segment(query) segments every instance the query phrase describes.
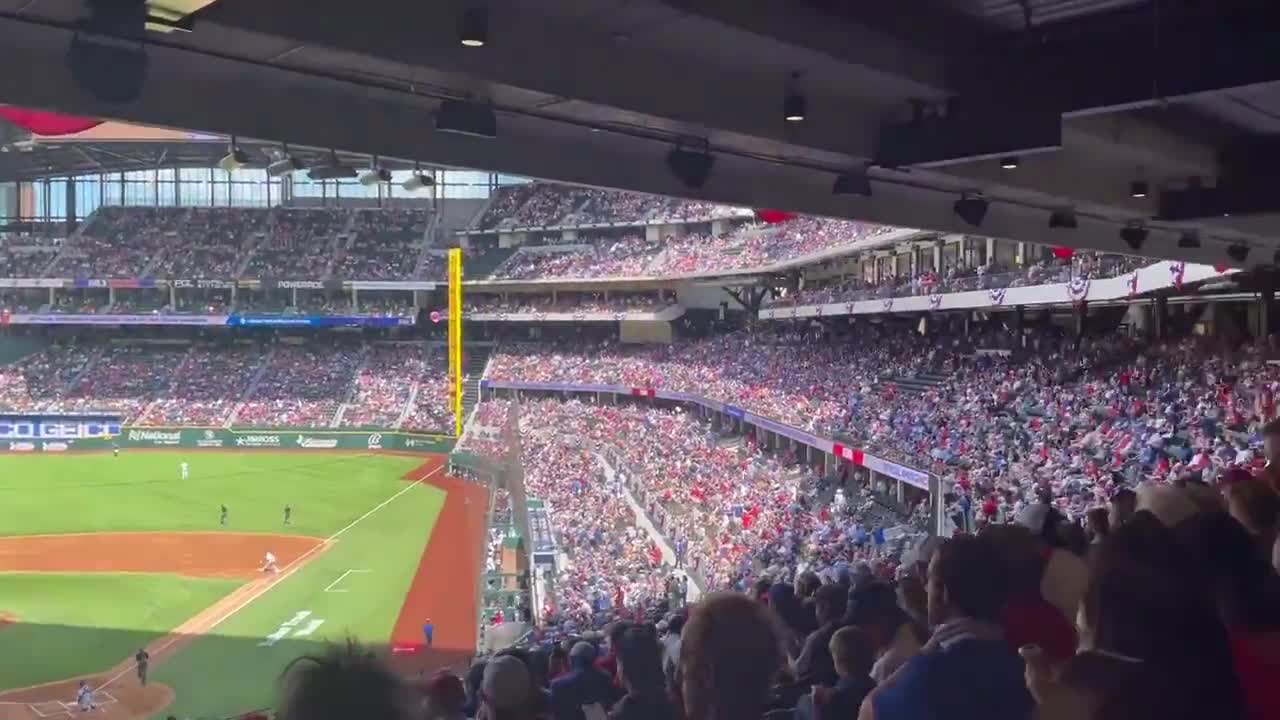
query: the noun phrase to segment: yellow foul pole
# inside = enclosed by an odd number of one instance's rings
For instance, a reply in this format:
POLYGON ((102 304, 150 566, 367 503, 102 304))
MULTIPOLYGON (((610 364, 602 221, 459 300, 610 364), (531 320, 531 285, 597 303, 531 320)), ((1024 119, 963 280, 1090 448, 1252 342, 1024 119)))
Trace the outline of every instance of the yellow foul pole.
POLYGON ((448 250, 448 348, 450 379, 452 384, 451 405, 455 420, 455 437, 461 437, 463 425, 463 396, 464 386, 462 336, 462 279, 463 273, 462 250, 458 248, 448 250))

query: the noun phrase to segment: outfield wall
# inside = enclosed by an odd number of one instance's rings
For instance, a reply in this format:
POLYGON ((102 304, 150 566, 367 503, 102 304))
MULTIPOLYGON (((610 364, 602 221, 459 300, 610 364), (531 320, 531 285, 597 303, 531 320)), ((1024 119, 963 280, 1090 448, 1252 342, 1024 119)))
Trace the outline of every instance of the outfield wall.
POLYGON ((397 431, 341 431, 285 429, 231 430, 218 428, 162 427, 126 428, 119 435, 104 437, 15 438, 0 439, 0 452, 55 452, 108 450, 115 446, 125 449, 188 449, 281 450, 308 451, 312 450, 391 451, 422 453, 447 453, 453 449, 454 439, 450 436, 409 433, 397 431))

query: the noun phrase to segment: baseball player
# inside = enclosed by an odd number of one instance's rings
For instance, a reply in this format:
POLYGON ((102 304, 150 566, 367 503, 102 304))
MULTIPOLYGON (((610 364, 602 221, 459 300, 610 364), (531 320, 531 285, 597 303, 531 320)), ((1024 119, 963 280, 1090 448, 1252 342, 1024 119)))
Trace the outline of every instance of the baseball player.
POLYGON ((185 462, 180 463, 180 478, 184 480, 188 479, 189 475, 189 468, 188 463, 184 461, 185 462))
POLYGON ((424 623, 423 628, 424 637, 426 642, 426 646, 430 649, 433 645, 434 626, 431 619, 427 618, 424 623))
POLYGON ((273 573, 278 572, 277 559, 271 551, 267 551, 265 554, 263 563, 262 572, 269 572, 273 573))
POLYGON ((147 677, 149 661, 149 654, 144 648, 140 648, 135 656, 136 671, 141 685, 145 687, 147 683, 147 677))
POLYGON ((283 524, 287 526, 291 524, 291 519, 292 509, 290 505, 286 504, 283 509, 283 524))
POLYGON ((112 449, 114 457, 119 457, 120 449, 119 445, 115 443, 112 443, 112 449))
POLYGON ((225 526, 227 525, 228 515, 228 509, 226 505, 222 503, 221 508, 220 521, 220 525, 225 526))
POLYGON ((91 710, 96 710, 96 705, 93 698, 93 692, 89 687, 86 681, 81 680, 77 692, 77 701, 79 708, 82 712, 87 712, 91 710))

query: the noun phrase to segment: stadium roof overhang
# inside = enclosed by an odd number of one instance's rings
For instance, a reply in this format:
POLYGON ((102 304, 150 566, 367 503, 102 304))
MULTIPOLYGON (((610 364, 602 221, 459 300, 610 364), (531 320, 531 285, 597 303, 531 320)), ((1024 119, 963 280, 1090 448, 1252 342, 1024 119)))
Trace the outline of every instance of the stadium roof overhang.
POLYGON ((482 48, 461 47, 458 28, 470 0, 391 4, 381 12, 340 0, 220 0, 189 17, 193 32, 142 36, 147 59, 145 82, 135 98, 108 103, 72 75, 67 50, 85 12, 84 0, 0 0, 0 40, 11 66, 40 69, 0 75, 0 100, 14 104, 446 165, 931 229, 1132 253, 1118 233, 1128 223, 1148 225, 1143 254, 1234 265, 1271 262, 1280 234, 1280 196, 1268 192, 1280 167, 1271 137, 1280 129, 1280 61, 1271 40, 1280 29, 1280 8, 1262 0, 1225 0, 1215 3, 1126 0, 902 0, 892 3, 850 3, 833 0, 630 0, 512 0, 488 4, 488 43, 482 48), (435 131, 435 115, 443 100, 478 100, 495 108, 499 137, 487 140, 435 131), (688 137, 706 145, 716 163, 701 189, 679 182, 665 164, 667 150, 688 137), (873 197, 833 196, 833 178, 871 163, 873 197), (961 222, 951 206, 965 192, 982 192, 991 203, 980 230, 961 222), (783 121, 783 97, 792 91, 805 97, 807 114, 802 124, 783 121), (1076 230, 1049 229, 1049 213, 1069 208, 1078 216, 1076 230), (1200 230, 1201 248, 1178 247, 1186 229, 1200 230), (1251 248, 1245 261, 1226 254, 1232 244, 1251 248), (1146 197, 1131 197, 1133 182, 1147 183, 1146 197), (1018 157, 1016 170, 1001 168, 1006 156, 1018 157))

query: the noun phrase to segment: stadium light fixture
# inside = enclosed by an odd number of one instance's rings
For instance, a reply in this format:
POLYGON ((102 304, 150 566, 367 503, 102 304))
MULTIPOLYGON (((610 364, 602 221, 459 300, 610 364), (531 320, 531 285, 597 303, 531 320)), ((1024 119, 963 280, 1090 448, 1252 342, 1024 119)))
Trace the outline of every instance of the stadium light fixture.
POLYGON ((1049 227, 1052 229, 1075 229, 1079 226, 1076 214, 1070 209, 1052 211, 1049 220, 1049 227))
POLYGON ((1227 247, 1226 253, 1230 259, 1238 263, 1244 263, 1247 259, 1250 253, 1251 249, 1248 245, 1241 243, 1235 243, 1227 247))
POLYGON ((1137 199, 1146 198, 1149 193, 1149 187, 1147 182, 1143 181, 1133 181, 1130 186, 1130 197, 1137 199))
POLYGON ((1147 229, 1140 223, 1135 223, 1126 226, 1120 230, 1120 239, 1134 251, 1140 251, 1145 243, 1149 233, 1147 229))
POLYGON ((390 183, 392 180, 392 175, 390 171, 385 168, 373 168, 361 174, 358 179, 360 184, 367 187, 385 183, 390 183))
POLYGON ((293 172, 305 169, 305 164, 299 159, 290 153, 287 144, 282 146, 279 158, 267 165, 266 171, 269 177, 279 177, 293 173, 293 172))
POLYGON ((965 194, 953 204, 953 212, 966 223, 974 227, 981 227, 989 208, 989 201, 979 195, 973 195, 965 194))
POLYGON ((460 44, 465 47, 476 48, 485 46, 488 42, 488 12, 486 7, 470 7, 464 11, 460 26, 459 37, 460 44))
POLYGON ((417 192, 431 187, 435 185, 435 181, 433 177, 423 173, 419 168, 415 167, 412 175, 402 183, 403 190, 410 192, 417 192))
POLYGON ((869 177, 865 169, 857 172, 843 173, 835 178, 832 188, 832 194, 839 196, 855 196, 871 197, 872 193, 869 177))
POLYGON ((803 122, 806 117, 806 99, 794 86, 799 78, 799 73, 792 73, 790 85, 784 97, 783 110, 784 120, 791 123, 803 122))
POLYGON ((709 153, 709 144, 705 139, 681 139, 667 155, 666 162, 673 175, 683 184, 690 189, 700 189, 708 180, 716 159, 709 153), (693 149, 688 148, 692 145, 693 149))
POLYGON ((358 174, 355 168, 340 162, 335 152, 331 150, 328 162, 311 168, 308 173, 308 177, 312 180, 330 180, 356 178, 358 174))
POLYGON ((491 105, 461 100, 447 100, 442 102, 436 117, 436 129, 441 132, 445 132, 486 139, 493 139, 497 138, 496 115, 491 105))
POLYGON ((233 135, 228 154, 221 158, 218 163, 218 167, 228 173, 236 171, 249 163, 250 161, 248 154, 242 149, 238 147, 235 137, 233 135))
POLYGON ((1020 161, 1018 157, 1014 156, 1005 156, 1000 161, 1000 166, 1002 169, 1009 170, 1017 169, 1020 165, 1020 161))

